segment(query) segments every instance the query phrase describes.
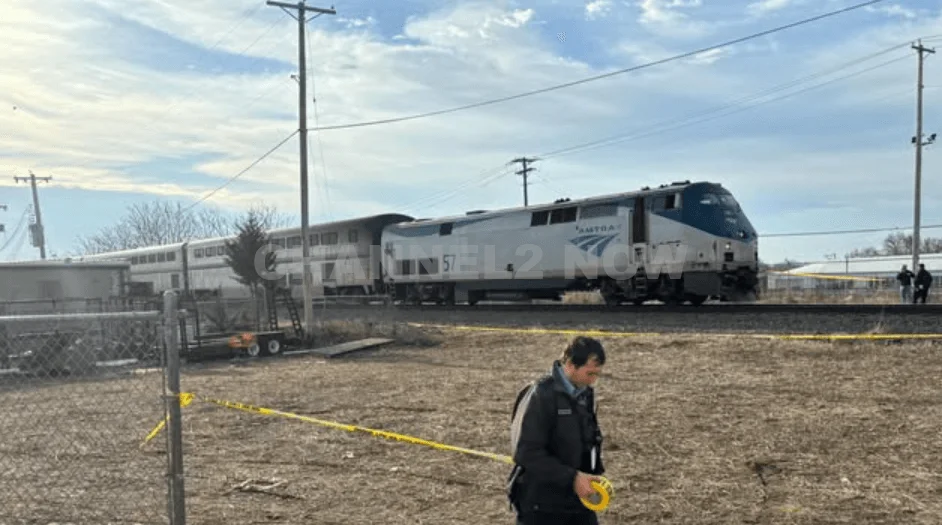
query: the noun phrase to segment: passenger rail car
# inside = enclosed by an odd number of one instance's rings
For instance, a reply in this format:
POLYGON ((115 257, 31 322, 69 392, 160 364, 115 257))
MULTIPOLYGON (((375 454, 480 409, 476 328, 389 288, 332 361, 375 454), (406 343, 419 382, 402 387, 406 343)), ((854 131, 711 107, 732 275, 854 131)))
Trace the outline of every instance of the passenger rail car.
MULTIPOLYGON (((131 264, 131 278, 147 294, 157 294, 167 290, 185 290, 197 297, 220 295, 227 297, 245 297, 249 295, 247 288, 239 284, 234 273, 225 261, 225 242, 236 238, 229 236, 90 255, 81 258, 85 260, 128 260, 131 264)), ((380 243, 383 226, 414 219, 404 214, 382 214, 354 219, 309 226, 310 265, 314 286, 314 295, 371 295, 383 293, 383 283, 374 249, 380 243)), ((268 233, 277 250, 276 273, 282 286, 288 288, 296 298, 302 296, 302 248, 300 227, 272 229, 268 233)))
POLYGON ((384 279, 394 301, 452 303, 504 298, 559 299, 564 292, 578 290, 599 290, 607 304, 656 300, 672 303, 687 301, 699 305, 707 299, 734 300, 754 299, 757 291, 757 234, 734 197, 718 183, 684 181, 654 188, 571 201, 567 199, 550 204, 482 212, 431 220, 411 221, 387 226, 382 233, 384 279))

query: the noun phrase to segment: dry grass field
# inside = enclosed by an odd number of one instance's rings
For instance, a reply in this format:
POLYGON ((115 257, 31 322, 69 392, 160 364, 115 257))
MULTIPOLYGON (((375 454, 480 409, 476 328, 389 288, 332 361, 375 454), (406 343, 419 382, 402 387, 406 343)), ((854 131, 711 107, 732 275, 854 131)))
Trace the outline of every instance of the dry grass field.
MULTIPOLYGON (((605 338, 610 361, 598 386, 605 461, 617 494, 601 523, 732 524, 942 523, 942 412, 937 398, 942 356, 934 343, 846 343, 771 341, 734 337, 684 335, 653 338, 605 338)), ((503 491, 507 464, 272 416, 254 415, 199 402, 184 409, 187 516, 190 523, 447 524, 513 523, 503 491)), ((184 371, 183 388, 196 394, 269 407, 313 417, 386 430, 490 452, 507 454, 509 413, 514 394, 527 381, 544 373, 568 339, 562 335, 396 331, 407 342, 331 360, 305 356, 190 366, 184 371)), ((133 475, 140 468, 155 469, 165 465, 163 435, 138 451, 148 417, 138 417, 124 424, 137 430, 108 448, 123 450, 111 456, 75 453, 73 460, 87 468, 85 492, 125 484, 121 499, 110 504, 110 521, 116 522, 143 490, 134 477, 156 480, 161 472, 133 475)), ((130 382, 112 382, 107 391, 131 407, 142 391, 130 382)), ((56 508, 59 521, 92 523, 82 506, 56 508)), ((49 390, 17 393, 18 405, 50 402, 49 390)), ((0 418, 10 418, 14 409, 1 393, 0 418)), ((20 441, 19 455, 39 454, 37 447, 20 441)), ((91 407, 75 402, 77 421, 91 407)), ((20 488, 46 483, 41 473, 20 488)), ((8 489, 0 477, 0 511, 8 489)), ((69 396, 69 384, 56 389, 56 396, 69 396)), ((129 522, 145 520, 125 513, 129 522)))

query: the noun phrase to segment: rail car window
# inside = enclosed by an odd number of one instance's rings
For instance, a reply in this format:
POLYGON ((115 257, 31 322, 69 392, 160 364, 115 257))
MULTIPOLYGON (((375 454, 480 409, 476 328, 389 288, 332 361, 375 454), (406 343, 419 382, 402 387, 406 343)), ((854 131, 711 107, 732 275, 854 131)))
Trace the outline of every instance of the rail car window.
POLYGON ((162 253, 157 254, 157 262, 165 262, 166 260, 166 253, 164 252, 160 252, 162 253))
POLYGON ((453 223, 449 222, 450 223, 444 223, 440 225, 439 235, 450 235, 452 232, 453 227, 453 223))
POLYGON ((550 223, 554 224, 572 222, 576 221, 577 207, 571 207, 552 209, 550 217, 550 223))
POLYGON ((286 246, 286 242, 285 238, 281 237, 279 238, 275 238, 271 239, 272 244, 285 248, 286 246))
POLYGON ((203 249, 201 248, 194 250, 194 258, 202 258, 203 256, 203 249))
POLYGON ((136 256, 132 256, 130 260, 131 264, 133 265, 137 265, 138 263, 138 257, 136 256))
POLYGON ((149 263, 153 263, 157 262, 157 254, 149 254, 148 257, 148 261, 149 263))
POLYGON ((322 269, 322 281, 333 280, 334 278, 335 266, 335 262, 328 262, 323 264, 322 269))
POLYGON ((318 246, 319 244, 319 234, 310 234, 309 237, 309 242, 310 246, 318 246))
POLYGON ((414 260, 405 259, 397 261, 398 270, 400 275, 409 275, 413 274, 414 260))
POLYGON ((580 213, 580 219, 588 219, 618 215, 617 214, 618 205, 614 203, 608 203, 604 204, 599 204, 582 207, 580 213))
POLYGON ((348 242, 351 243, 357 243, 358 241, 358 230, 354 229, 352 229, 348 231, 348 242))
POLYGON ((339 237, 337 232, 330 232, 322 234, 322 244, 327 245, 334 245, 338 243, 338 237, 339 237))
POLYGON ((302 241, 301 236, 292 236, 287 239, 287 248, 296 248, 302 246, 302 241))
POLYGON ((175 261, 175 252, 167 252, 166 255, 166 260, 169 262, 175 261))
POLYGON ((549 211, 545 210, 541 211, 533 212, 531 218, 531 226, 537 226, 546 225, 548 221, 549 215, 549 211))
POLYGON ((223 245, 217 247, 216 252, 218 256, 224 256, 225 254, 225 246, 223 245))

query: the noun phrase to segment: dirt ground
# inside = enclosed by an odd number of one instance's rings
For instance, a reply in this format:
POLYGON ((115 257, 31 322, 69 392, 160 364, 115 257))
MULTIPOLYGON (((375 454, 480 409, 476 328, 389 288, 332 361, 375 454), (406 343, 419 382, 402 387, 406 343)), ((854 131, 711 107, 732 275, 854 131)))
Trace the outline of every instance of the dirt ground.
MULTIPOLYGON (((604 338, 610 361, 598 386, 600 420, 606 438, 603 455, 616 494, 601 523, 731 524, 942 523, 942 413, 937 395, 942 362, 938 343, 895 343, 774 341, 687 335, 655 338, 604 338)), ((184 409, 187 516, 189 523, 448 524, 513 523, 502 487, 510 467, 503 463, 274 416, 255 415, 198 402, 184 409), (267 492, 250 492, 251 488, 278 484, 267 492)), ((512 397, 525 382, 544 373, 570 336, 436 331, 410 340, 428 344, 399 344, 331 360, 305 356, 200 365, 184 370, 183 388, 203 396, 253 404, 322 419, 381 429, 484 451, 507 454, 512 397)), ((144 489, 127 473, 165 466, 163 435, 139 451, 137 445, 150 428, 140 415, 123 425, 140 427, 112 446, 123 451, 111 457, 88 455, 88 487, 126 483, 125 497, 111 506, 112 516, 140 511, 129 504, 144 489)), ((146 390, 129 381, 109 383, 108 392, 131 407, 146 390)), ((46 391, 17 393, 17 403, 40 404, 52 395, 46 391)), ((60 520, 91 522, 60 506, 60 520)), ((68 395, 70 385, 62 385, 55 396, 68 395)), ((0 480, 0 512, 4 503, 4 482, 0 480)), ((145 522, 132 513, 127 521, 145 522)))

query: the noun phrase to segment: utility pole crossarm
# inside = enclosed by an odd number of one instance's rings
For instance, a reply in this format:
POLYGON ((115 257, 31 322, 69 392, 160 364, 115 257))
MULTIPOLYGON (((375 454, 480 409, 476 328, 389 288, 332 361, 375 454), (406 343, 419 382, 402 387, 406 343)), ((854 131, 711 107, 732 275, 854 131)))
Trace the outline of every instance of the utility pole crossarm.
POLYGON ((310 11, 325 14, 329 14, 333 15, 336 14, 336 10, 332 9, 312 7, 307 6, 302 3, 297 3, 293 4, 284 2, 280 2, 272 0, 269 0, 265 3, 270 6, 275 6, 290 9, 299 9, 305 11, 310 11))
POLYGON ((513 163, 521 163, 523 168, 515 173, 522 176, 523 178, 524 202, 524 207, 528 207, 528 173, 536 169, 528 166, 528 165, 541 159, 535 158, 519 157, 510 162, 513 163))
POLYGON ((52 181, 52 177, 36 177, 34 173, 30 171, 30 177, 18 177, 14 176, 15 182, 27 182, 31 185, 34 208, 36 220, 32 230, 33 234, 32 244, 40 249, 40 255, 42 260, 46 259, 44 231, 39 203, 38 192, 36 186, 36 181, 39 180, 46 182, 52 181))
POLYGON ((307 96, 306 61, 305 51, 306 47, 305 36, 306 12, 313 12, 321 14, 337 14, 333 8, 329 9, 307 6, 303 0, 293 4, 271 0, 267 0, 267 5, 279 7, 289 13, 298 23, 298 54, 299 72, 298 77, 299 87, 299 121, 301 220, 303 296, 304 310, 304 332, 307 339, 311 338, 313 326, 313 313, 312 294, 313 282, 310 270, 310 254, 308 190, 307 109, 306 100, 307 96), (291 11, 297 11, 297 16, 292 15, 291 11))

